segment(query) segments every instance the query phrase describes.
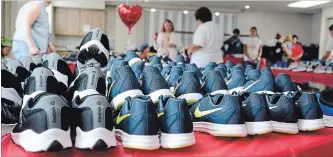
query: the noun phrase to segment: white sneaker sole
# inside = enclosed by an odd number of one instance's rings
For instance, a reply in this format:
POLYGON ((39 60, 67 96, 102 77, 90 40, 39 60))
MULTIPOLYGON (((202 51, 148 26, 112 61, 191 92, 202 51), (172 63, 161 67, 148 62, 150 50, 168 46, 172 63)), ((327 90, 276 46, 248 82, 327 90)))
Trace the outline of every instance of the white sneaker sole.
POLYGON ((175 134, 171 134, 161 133, 160 140, 161 138, 161 146, 164 148, 168 148, 173 149, 187 147, 195 144, 196 142, 195 137, 193 132, 191 133, 175 134))
POLYGON ((149 94, 150 98, 151 98, 154 104, 157 104, 159 99, 159 96, 163 95, 163 96, 167 95, 175 97, 173 95, 173 94, 170 89, 159 89, 161 90, 157 90, 149 94))
POLYGON ((96 143, 100 140, 102 140, 107 146, 107 148, 114 147, 116 146, 115 129, 114 129, 111 131, 105 128, 97 128, 87 132, 83 131, 78 127, 76 129, 76 136, 75 143, 75 147, 81 149, 89 149, 93 150, 94 147, 96 143))
POLYGON ((70 147, 72 147, 72 142, 70 136, 70 129, 67 130, 69 131, 65 131, 60 129, 50 129, 43 132, 39 134, 29 129, 19 133, 11 133, 11 136, 14 142, 18 145, 19 145, 25 149, 25 151, 34 152, 36 152, 47 151, 53 143, 53 142, 57 141, 58 142, 62 145, 63 149, 70 147))
POLYGON ((142 91, 138 89, 133 89, 135 90, 130 90, 119 94, 115 97, 112 99, 111 104, 113 107, 114 105, 114 109, 119 110, 125 102, 125 98, 131 96, 129 97, 134 97, 139 95, 143 95, 142 91))
POLYGON ((331 116, 325 116, 324 114, 323 119, 325 123, 325 126, 328 127, 333 127, 333 117, 331 116))
POLYGON ((284 123, 280 122, 272 121, 273 131, 276 132, 284 133, 289 134, 297 134, 299 132, 297 123, 284 123))
POLYGON ((189 94, 185 94, 178 96, 178 98, 182 98, 186 99, 187 104, 190 105, 194 104, 195 103, 203 97, 203 95, 199 93, 187 93, 189 94))
POLYGON ((160 143, 158 135, 145 136, 143 135, 131 135, 124 132, 122 130, 116 129, 115 134, 121 138, 123 147, 128 148, 138 149, 147 150, 154 150, 159 149, 160 145, 160 143))
POLYGON ((194 131, 208 133, 214 136, 218 136, 235 137, 243 137, 247 136, 247 132, 245 124, 232 124, 228 125, 224 124, 217 124, 205 122, 193 122, 193 127, 194 131))
POLYGON ((225 94, 223 95, 229 94, 228 90, 219 90, 209 93, 212 95, 221 94, 225 94))
POLYGON ((311 131, 320 129, 325 127, 325 124, 323 119, 319 119, 309 120, 299 119, 298 122, 298 126, 299 130, 306 131, 311 131))
POLYGON ((268 133, 273 131, 273 129, 271 121, 264 121, 260 122, 245 122, 246 127, 248 134, 252 135, 256 135, 256 134, 258 135, 268 133))

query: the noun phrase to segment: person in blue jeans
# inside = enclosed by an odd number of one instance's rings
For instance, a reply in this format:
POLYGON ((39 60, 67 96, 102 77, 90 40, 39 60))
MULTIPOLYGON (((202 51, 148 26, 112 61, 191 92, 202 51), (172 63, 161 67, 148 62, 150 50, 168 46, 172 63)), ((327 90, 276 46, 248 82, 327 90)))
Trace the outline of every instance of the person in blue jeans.
POLYGON ((260 60, 262 53, 262 42, 259 38, 257 33, 257 29, 256 27, 252 27, 250 30, 251 35, 247 38, 242 41, 242 42, 244 46, 244 54, 243 58, 245 62, 245 65, 251 64, 252 65, 258 69, 260 60))
POLYGON ((41 55, 49 51, 54 52, 56 51, 54 45, 50 41, 49 29, 48 14, 45 8, 51 4, 51 0, 40 0, 36 1, 27 1, 19 11, 16 20, 15 27, 16 29, 13 37, 12 52, 14 57, 17 58, 24 56, 30 56, 41 55))

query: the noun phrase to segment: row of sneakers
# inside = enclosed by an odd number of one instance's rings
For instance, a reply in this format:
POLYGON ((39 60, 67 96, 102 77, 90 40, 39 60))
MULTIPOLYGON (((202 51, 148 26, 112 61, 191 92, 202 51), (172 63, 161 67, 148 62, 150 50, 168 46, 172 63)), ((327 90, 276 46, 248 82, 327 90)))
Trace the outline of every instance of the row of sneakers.
POLYGON ((325 65, 323 64, 318 60, 314 61, 302 62, 298 63, 296 62, 290 64, 286 70, 290 70, 294 72, 306 72, 323 73, 332 74, 333 72, 333 62, 331 60, 327 61, 325 65))

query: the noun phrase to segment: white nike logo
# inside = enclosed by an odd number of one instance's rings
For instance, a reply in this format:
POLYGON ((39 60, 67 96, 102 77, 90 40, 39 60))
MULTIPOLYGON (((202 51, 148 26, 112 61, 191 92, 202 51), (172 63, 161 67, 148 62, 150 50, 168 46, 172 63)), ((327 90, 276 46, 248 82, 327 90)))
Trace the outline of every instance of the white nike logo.
POLYGON ((246 91, 254 85, 260 81, 261 80, 258 80, 252 83, 252 84, 247 87, 243 89, 242 90, 242 91, 246 91))
POLYGON ((232 80, 231 78, 229 81, 228 80, 226 84, 229 84, 232 80))
POLYGON ((273 109, 277 107, 278 106, 271 106, 273 107, 269 107, 269 109, 273 109))

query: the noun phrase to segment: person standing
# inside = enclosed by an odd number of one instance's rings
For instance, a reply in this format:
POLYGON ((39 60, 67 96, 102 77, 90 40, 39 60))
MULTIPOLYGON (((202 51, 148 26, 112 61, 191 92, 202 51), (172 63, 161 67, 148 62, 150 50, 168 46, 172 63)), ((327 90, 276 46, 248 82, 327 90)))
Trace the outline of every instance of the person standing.
POLYGON ((201 68, 206 66, 209 62, 214 62, 218 64, 223 62, 223 57, 222 59, 223 53, 221 49, 221 48, 223 44, 223 33, 216 23, 215 24, 212 20, 212 14, 209 9, 205 7, 202 7, 195 11, 195 18, 196 20, 199 25, 195 31, 193 38, 193 44, 186 47, 188 55, 189 55, 191 59, 190 63, 195 63, 197 66, 201 68))
POLYGON ((233 36, 232 36, 228 39, 225 41, 224 42, 224 47, 223 45, 222 49, 226 56, 227 53, 228 54, 239 54, 243 53, 242 48, 243 47, 241 41, 239 37, 240 33, 239 29, 234 29, 233 32, 233 36))
POLYGON ((326 52, 322 59, 322 61, 326 61, 329 57, 330 58, 331 53, 333 53, 333 26, 332 24, 329 28, 331 39, 330 39, 327 41, 326 52))
POLYGON ((14 57, 17 58, 24 56, 31 56, 40 55, 49 51, 54 52, 56 51, 54 45, 50 41, 49 27, 48 14, 45 8, 51 4, 51 0, 41 0, 37 1, 27 1, 19 11, 16 20, 15 27, 16 29, 13 37, 12 52, 14 57))
POLYGON ((259 66, 260 59, 262 54, 262 42, 259 38, 257 34, 257 29, 256 27, 252 27, 250 30, 250 34, 251 34, 249 38, 245 39, 244 39, 243 43, 244 47, 244 54, 243 58, 245 62, 246 66, 248 64, 254 65, 253 66, 258 68, 259 66))
POLYGON ((174 26, 171 20, 167 19, 163 22, 162 30, 158 35, 155 45, 155 49, 157 49, 157 55, 160 56, 166 56, 173 61, 176 61, 177 53, 178 55, 178 50, 182 47, 182 43, 179 35, 174 32, 174 26))
POLYGON ((291 53, 289 57, 289 61, 288 61, 289 63, 294 62, 300 62, 300 60, 304 53, 304 51, 301 44, 298 41, 298 37, 297 35, 293 35, 292 38, 292 46, 291 53))

